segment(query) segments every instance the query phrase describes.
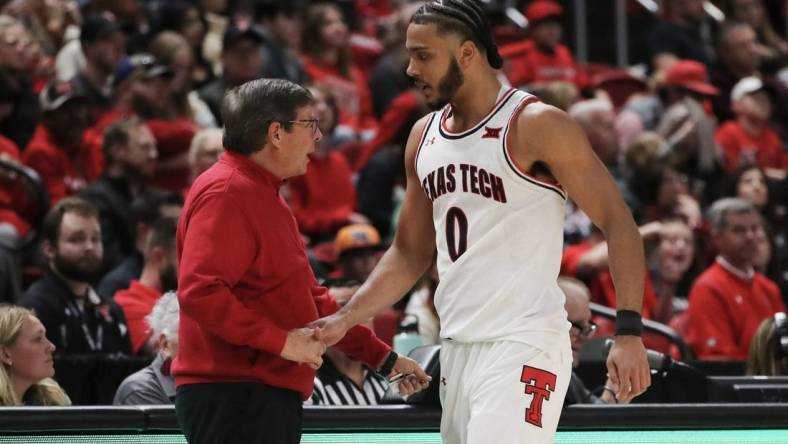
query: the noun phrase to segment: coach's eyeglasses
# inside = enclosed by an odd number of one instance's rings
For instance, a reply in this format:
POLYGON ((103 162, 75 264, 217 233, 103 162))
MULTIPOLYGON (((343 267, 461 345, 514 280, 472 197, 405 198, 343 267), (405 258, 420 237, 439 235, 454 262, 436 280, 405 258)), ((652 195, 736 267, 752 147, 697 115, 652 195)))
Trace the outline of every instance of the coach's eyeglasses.
POLYGON ((595 333, 598 327, 593 321, 589 321, 587 324, 583 324, 575 322, 570 320, 571 326, 579 331, 581 337, 588 338, 592 337, 595 333))
POLYGON ((286 123, 298 124, 302 124, 308 127, 312 130, 313 135, 317 134, 319 127, 319 119, 300 119, 296 120, 290 120, 286 123))

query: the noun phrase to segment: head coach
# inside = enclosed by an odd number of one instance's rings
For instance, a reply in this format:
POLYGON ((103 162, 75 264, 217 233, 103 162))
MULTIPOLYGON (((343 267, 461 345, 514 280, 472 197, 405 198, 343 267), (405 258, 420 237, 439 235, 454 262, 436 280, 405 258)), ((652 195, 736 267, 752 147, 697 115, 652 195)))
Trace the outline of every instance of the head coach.
MULTIPOLYGON (((177 229, 177 247, 180 307, 179 352, 170 369, 176 380, 176 414, 189 443, 299 443, 301 435, 302 401, 311 395, 315 373, 325 349, 320 330, 305 325, 340 308, 324 288, 318 286, 309 264, 295 220, 278 190, 285 179, 305 173, 309 155, 322 137, 309 91, 287 80, 257 79, 227 91, 222 104, 224 152, 218 162, 198 177, 190 190, 177 229)), ((426 376, 414 361, 396 355, 367 328, 351 329, 338 346, 350 357, 388 374, 394 371, 426 376)))

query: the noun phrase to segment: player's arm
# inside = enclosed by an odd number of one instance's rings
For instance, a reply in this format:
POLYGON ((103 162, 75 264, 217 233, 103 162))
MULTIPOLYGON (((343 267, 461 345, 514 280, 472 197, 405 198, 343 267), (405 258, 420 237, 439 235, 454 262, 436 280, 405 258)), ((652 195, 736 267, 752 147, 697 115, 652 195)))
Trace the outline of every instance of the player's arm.
POLYGON ((353 297, 340 311, 315 323, 323 327, 323 337, 329 346, 339 340, 349 328, 365 320, 399 300, 415 283, 424 273, 432 262, 435 248, 435 234, 432 219, 432 206, 422 190, 415 169, 415 158, 422 134, 428 120, 429 114, 417 122, 412 129, 406 146, 405 165, 407 180, 406 191, 400 214, 398 229, 392 245, 384 255, 370 276, 353 297))
POLYGON ((518 124, 513 135, 516 141, 510 140, 510 146, 519 166, 529 166, 538 161, 544 162, 554 176, 578 205, 603 232, 607 240, 610 266, 617 292, 617 308, 641 312, 645 269, 643 246, 638 230, 617 186, 605 167, 593 152, 582 129, 563 112, 553 107, 538 102, 525 107, 518 117, 518 124))
MULTIPOLYGON (((617 296, 617 309, 641 312, 644 287, 645 265, 642 241, 635 223, 615 183, 606 168, 594 153, 582 129, 562 111, 541 103, 534 103, 524 108, 518 117, 510 145, 516 162, 522 167, 528 167, 538 161, 544 162, 554 176, 564 187, 578 205, 604 233, 608 245, 609 263, 617 296)), ((611 377, 619 387, 618 399, 628 400, 644 391, 651 384, 643 343, 638 335, 618 335, 608 363, 611 377)))

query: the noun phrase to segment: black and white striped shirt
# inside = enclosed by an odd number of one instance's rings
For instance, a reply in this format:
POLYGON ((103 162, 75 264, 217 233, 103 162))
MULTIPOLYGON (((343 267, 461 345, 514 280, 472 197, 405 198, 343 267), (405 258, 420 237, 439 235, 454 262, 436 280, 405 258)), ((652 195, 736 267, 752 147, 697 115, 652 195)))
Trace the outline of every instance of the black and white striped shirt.
POLYGON ((310 402, 315 405, 378 405, 388 387, 386 378, 367 368, 362 387, 358 387, 351 379, 339 372, 333 363, 328 357, 324 355, 324 362, 318 371, 314 381, 314 390, 310 402))

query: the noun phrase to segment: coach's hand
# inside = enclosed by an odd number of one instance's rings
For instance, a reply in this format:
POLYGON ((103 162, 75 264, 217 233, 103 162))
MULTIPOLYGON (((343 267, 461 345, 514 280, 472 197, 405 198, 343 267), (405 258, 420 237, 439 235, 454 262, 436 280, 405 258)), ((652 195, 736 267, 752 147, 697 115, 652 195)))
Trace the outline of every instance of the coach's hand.
POLYGON ((326 346, 322 339, 322 330, 319 328, 312 328, 306 327, 304 328, 294 329, 288 332, 286 341, 280 356, 284 359, 307 365, 314 369, 318 369, 322 364, 322 356, 326 350, 326 346))
POLYGON ((616 336, 614 344, 608 356, 607 363, 608 374, 611 382, 617 389, 616 398, 621 402, 628 402, 645 391, 651 385, 651 377, 644 345, 640 337, 628 335, 616 336))
POLYGON ((419 364, 412 359, 405 356, 400 355, 395 363, 389 376, 389 381, 400 375, 405 375, 398 381, 400 394, 406 396, 427 388, 432 378, 426 374, 419 364))

